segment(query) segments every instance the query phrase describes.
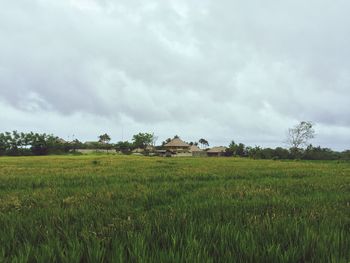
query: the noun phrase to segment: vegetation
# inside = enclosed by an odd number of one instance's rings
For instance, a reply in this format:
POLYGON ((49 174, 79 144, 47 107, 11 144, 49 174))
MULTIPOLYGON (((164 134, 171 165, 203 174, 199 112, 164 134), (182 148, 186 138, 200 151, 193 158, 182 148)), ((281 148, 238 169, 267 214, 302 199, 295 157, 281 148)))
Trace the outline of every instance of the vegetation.
POLYGON ((308 121, 303 121, 294 127, 289 129, 286 142, 290 145, 291 149, 297 150, 301 148, 301 146, 305 146, 308 144, 309 140, 313 139, 315 136, 315 131, 313 128, 313 123, 308 121))
MULTIPOLYGON (((115 144, 111 143, 111 138, 107 133, 98 136, 99 141, 81 143, 78 139, 68 142, 54 135, 33 133, 21 133, 14 131, 10 132, 0 133, 0 156, 46 155, 76 153, 76 149, 101 149, 115 151, 125 154, 131 154, 134 149, 139 148, 144 150, 142 154, 147 155, 156 149, 163 149, 164 145, 173 139, 169 138, 162 142, 161 146, 154 147, 158 138, 152 133, 140 133, 133 135, 132 142, 126 141, 120 141, 115 144)), ((340 152, 334 151, 328 148, 316 147, 310 144, 305 148, 306 144, 314 135, 313 124, 310 122, 303 122, 288 131, 291 146, 289 149, 278 147, 274 149, 270 148, 263 148, 259 146, 252 147, 233 141, 229 145, 226 152, 226 156, 232 156, 247 157, 255 159, 278 159, 282 160, 291 159, 314 160, 350 160, 350 150, 340 152)), ((208 141, 202 138, 197 142, 189 142, 189 145, 196 145, 201 144, 202 148, 210 146, 208 141)), ((173 138, 180 138, 176 134, 173 138)))
POLYGON ((202 148, 206 147, 204 146, 209 147, 209 142, 205 139, 201 138, 202 139, 198 139, 200 140, 198 141, 200 145, 201 143, 202 148))
POLYGON ((99 140, 98 142, 103 144, 107 144, 111 141, 111 137, 106 133, 104 134, 99 136, 99 140))
POLYGON ((226 151, 226 155, 230 156, 249 157, 255 159, 261 159, 286 160, 288 159, 293 160, 297 159, 308 160, 350 160, 350 152, 349 150, 341 152, 334 151, 328 148, 323 148, 319 146, 315 147, 311 144, 304 149, 300 149, 296 150, 296 148, 286 149, 281 147, 273 148, 263 148, 259 146, 252 147, 248 147, 241 143, 236 144, 233 140, 226 151))
POLYGON ((229 146, 227 150, 227 154, 230 156, 237 156, 246 157, 248 156, 249 148, 246 148, 244 144, 242 143, 237 144, 233 141, 232 141, 229 146))
POLYGON ((80 142, 76 140, 71 143, 68 143, 61 139, 55 136, 47 134, 29 133, 19 133, 16 131, 11 132, 0 133, 0 155, 14 155, 12 156, 21 155, 42 155, 63 153, 67 152, 72 149, 76 148, 80 142))
POLYGON ((0 262, 345 262, 350 262, 350 202, 349 198, 350 184, 350 162, 286 161, 254 160, 246 158, 155 158, 105 155, 101 156, 80 156, 0 157, 0 262))
POLYGON ((152 144, 154 140, 154 135, 150 133, 139 133, 135 135, 134 135, 132 140, 134 148, 139 148, 144 149, 148 146, 152 145, 152 144))
POLYGON ((119 141, 115 146, 116 150, 122 153, 127 154, 131 152, 134 147, 133 143, 127 142, 129 141, 119 141))

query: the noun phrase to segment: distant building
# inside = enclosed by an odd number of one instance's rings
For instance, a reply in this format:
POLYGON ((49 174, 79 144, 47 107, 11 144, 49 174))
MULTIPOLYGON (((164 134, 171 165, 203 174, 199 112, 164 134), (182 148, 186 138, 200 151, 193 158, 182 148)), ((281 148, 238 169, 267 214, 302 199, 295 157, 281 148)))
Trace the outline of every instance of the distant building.
POLYGON ((85 145, 89 147, 90 146, 94 146, 100 144, 98 141, 87 141, 83 143, 85 144, 83 145, 85 145))
MULTIPOLYGON (((111 151, 112 150, 102 149, 76 149, 75 152, 76 152, 84 154, 99 153, 110 153, 111 151)), ((113 153, 113 150, 112 151, 113 153)))
POLYGON ((166 150, 158 149, 157 151, 156 149, 156 154, 159 156, 163 157, 167 157, 167 156, 171 157, 171 153, 166 150))
POLYGON ((145 150, 141 148, 137 148, 133 150, 132 149, 132 153, 144 153, 145 151, 145 150))
POLYGON ((168 151, 175 154, 180 153, 189 153, 190 151, 190 145, 183 141, 179 138, 174 138, 168 143, 164 145, 164 148, 168 151))
POLYGON ((189 151, 192 152, 199 152, 203 150, 201 149, 196 145, 191 145, 189 151))
POLYGON ((151 145, 147 145, 145 149, 146 151, 153 152, 155 151, 155 147, 151 145))
POLYGON ((203 157, 207 156, 207 152, 201 149, 196 145, 192 145, 190 148, 190 152, 192 153, 192 156, 197 157, 203 157))
POLYGON ((216 157, 225 156, 226 150, 227 148, 223 146, 218 146, 220 147, 214 147, 210 149, 207 151, 207 155, 210 157, 216 157))
POLYGON ((63 144, 69 143, 69 142, 61 138, 57 138, 57 142, 63 144))
POLYGON ((148 145, 144 148, 136 148, 133 150, 132 151, 133 154, 146 154, 155 152, 155 147, 151 146, 152 145, 148 145))

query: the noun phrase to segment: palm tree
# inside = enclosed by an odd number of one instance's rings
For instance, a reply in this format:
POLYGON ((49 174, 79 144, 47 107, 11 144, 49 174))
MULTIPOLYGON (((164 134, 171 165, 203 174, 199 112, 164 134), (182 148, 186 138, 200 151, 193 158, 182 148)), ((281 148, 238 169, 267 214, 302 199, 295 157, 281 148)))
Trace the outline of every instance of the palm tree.
POLYGON ((204 148, 204 146, 209 146, 209 145, 208 141, 202 138, 199 140, 200 145, 201 143, 202 148, 204 148))
POLYGON ((109 135, 105 133, 105 134, 99 136, 99 142, 104 144, 108 144, 109 143, 111 139, 109 135))

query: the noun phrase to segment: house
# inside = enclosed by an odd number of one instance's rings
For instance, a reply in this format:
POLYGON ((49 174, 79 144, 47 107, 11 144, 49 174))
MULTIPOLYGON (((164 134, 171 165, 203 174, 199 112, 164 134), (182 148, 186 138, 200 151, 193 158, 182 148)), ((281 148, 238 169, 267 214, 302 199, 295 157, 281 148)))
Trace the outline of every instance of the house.
POLYGON ((144 153, 145 150, 141 148, 137 148, 131 151, 133 152, 131 153, 136 154, 140 154, 144 153))
POLYGON ((145 151, 151 152, 155 152, 155 147, 151 145, 147 145, 145 149, 145 151))
POLYGON ((216 157, 225 156, 226 152, 226 150, 227 148, 223 146, 218 146, 220 147, 214 147, 210 149, 207 151, 207 155, 210 157, 216 157))
POLYGON ((144 148, 134 148, 136 149, 132 150, 132 154, 138 155, 142 154, 145 155, 145 154, 147 155, 151 153, 154 153, 155 151, 155 147, 151 146, 152 145, 148 145, 144 148))
POLYGON ((183 141, 179 138, 174 138, 168 143, 164 145, 164 147, 166 150, 175 154, 180 153, 189 153, 190 151, 190 145, 183 141))
POLYGON ((189 150, 191 153, 194 152, 199 152, 203 150, 201 149, 196 145, 191 145, 189 150))
POLYGON ((75 149, 75 153, 76 152, 83 154, 101 153, 109 153, 110 151, 111 150, 101 149, 75 149))
POLYGON ((169 157, 167 156, 171 157, 171 153, 169 152, 166 151, 168 150, 159 149, 157 150, 156 151, 156 155, 163 157, 169 157))
POLYGON ((192 156, 197 157, 203 157, 207 156, 207 155, 206 151, 204 151, 201 149, 196 145, 191 145, 190 149, 190 153, 192 153, 192 156))

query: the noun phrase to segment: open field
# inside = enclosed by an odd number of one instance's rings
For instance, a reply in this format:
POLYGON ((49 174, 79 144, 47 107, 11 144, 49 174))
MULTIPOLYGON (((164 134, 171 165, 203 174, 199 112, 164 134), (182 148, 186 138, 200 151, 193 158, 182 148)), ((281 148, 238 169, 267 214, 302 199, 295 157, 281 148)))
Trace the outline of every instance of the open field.
POLYGON ((228 158, 155 158, 105 155, 101 156, 65 156, 0 158, 0 262, 195 262, 350 262, 350 162, 307 162, 255 160, 228 158))

